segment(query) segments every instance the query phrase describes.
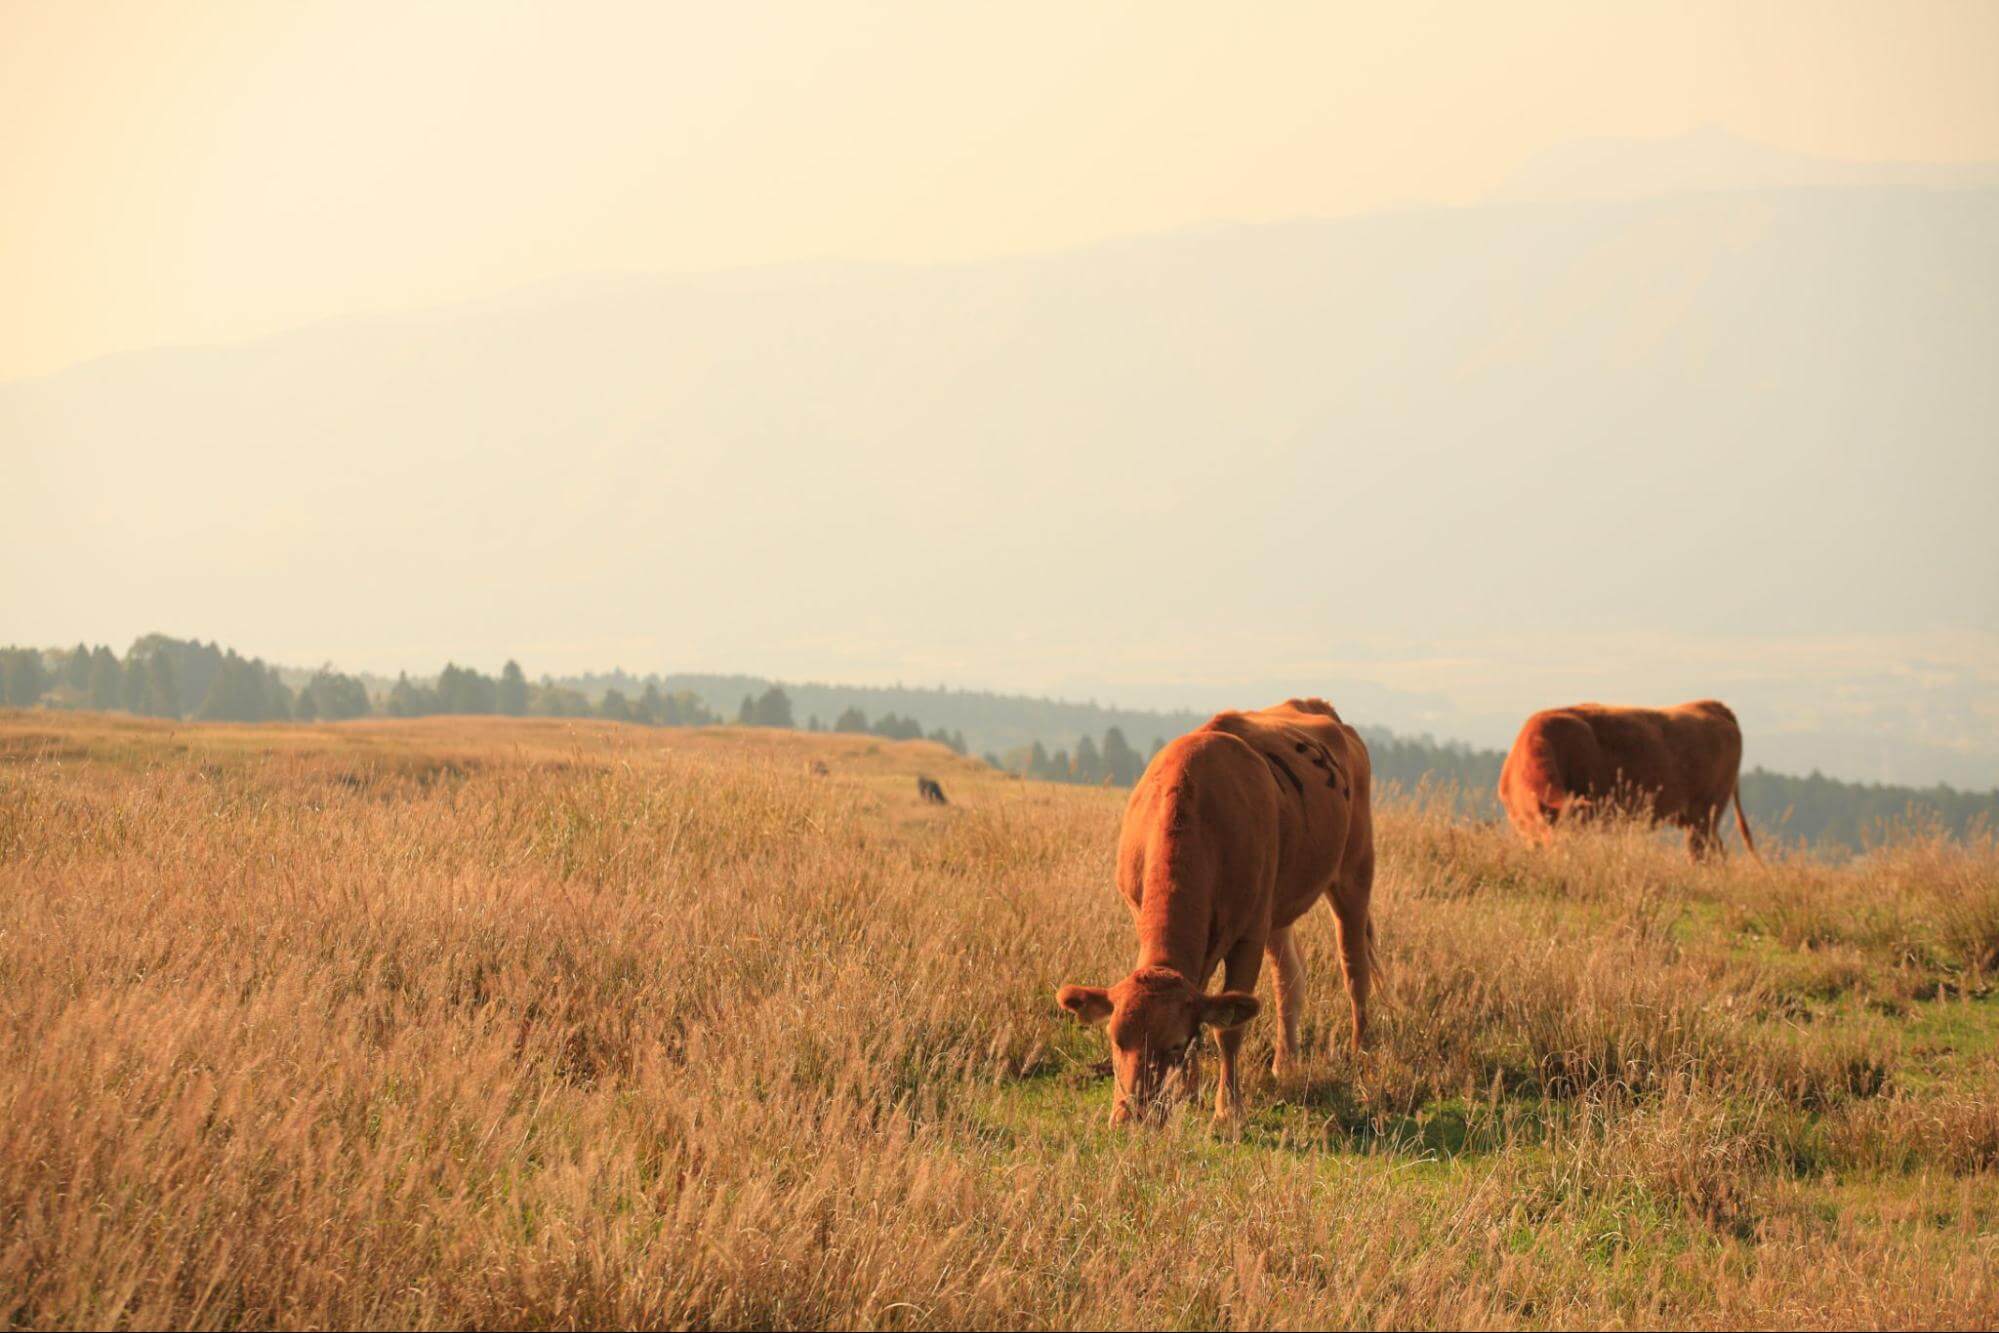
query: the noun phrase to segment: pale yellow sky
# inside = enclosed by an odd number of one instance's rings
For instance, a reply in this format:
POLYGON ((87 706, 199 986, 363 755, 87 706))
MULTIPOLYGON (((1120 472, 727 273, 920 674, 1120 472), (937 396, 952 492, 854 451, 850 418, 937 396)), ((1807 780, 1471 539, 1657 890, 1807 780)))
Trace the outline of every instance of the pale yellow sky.
POLYGON ((1234 7, 1178 5, 744 4, 102 3, 0 3, 0 379, 43 373, 112 350, 236 338, 327 317, 469 299, 551 278, 625 270, 694 270, 825 257, 936 261, 1056 248, 1114 235, 1479 198, 1535 154, 1587 135, 1671 136, 1709 125, 1790 150, 1846 159, 1945 162, 1999 160, 1999 4, 1397 4, 1234 7))

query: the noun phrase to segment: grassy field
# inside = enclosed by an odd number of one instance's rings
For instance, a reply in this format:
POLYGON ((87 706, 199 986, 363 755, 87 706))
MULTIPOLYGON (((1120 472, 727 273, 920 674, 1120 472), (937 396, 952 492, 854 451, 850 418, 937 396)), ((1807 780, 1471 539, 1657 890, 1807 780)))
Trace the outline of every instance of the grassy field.
POLYGON ((1382 802, 1377 920, 1390 981, 1366 1065, 1329 1046, 1345 1022, 1327 913, 1306 926, 1312 1053, 1296 1077, 1270 1080, 1267 1013, 1251 1031, 1250 1119, 1239 1139, 1217 1138, 1199 1110, 1156 1132, 1112 1132, 1101 1034, 1065 1024, 1051 999, 1061 981, 1111 982, 1129 965, 1133 936, 1109 878, 1122 793, 1009 781, 921 741, 463 718, 260 729, 17 712, 0 715, 0 1322, 8 1326, 662 1326, 1999 1325, 1999 849, 1910 834, 1857 862, 1692 867, 1670 842, 1614 829, 1541 853, 1408 800, 1382 802), (922 806, 916 772, 939 777, 955 804, 922 806))

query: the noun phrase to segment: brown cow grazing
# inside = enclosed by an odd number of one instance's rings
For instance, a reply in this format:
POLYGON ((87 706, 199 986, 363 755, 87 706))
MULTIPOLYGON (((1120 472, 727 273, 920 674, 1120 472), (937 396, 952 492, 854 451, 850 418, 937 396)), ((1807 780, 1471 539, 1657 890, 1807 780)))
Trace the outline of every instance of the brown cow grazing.
POLYGON ((1323 701, 1309 698, 1249 713, 1226 712, 1163 748, 1149 764, 1128 801, 1118 852, 1117 883, 1137 926, 1138 948, 1134 970, 1114 987, 1063 986, 1057 1003, 1085 1022, 1108 1023, 1115 1083, 1112 1123, 1163 1118, 1170 1075, 1177 1070, 1191 1083, 1191 1057, 1202 1026, 1214 1028, 1221 1061, 1214 1114, 1218 1123, 1232 1122, 1241 1112, 1235 1064, 1246 1024, 1260 1009, 1253 993, 1263 958, 1272 963, 1279 1023, 1274 1070, 1283 1074, 1297 1055, 1304 978, 1293 926, 1323 896, 1336 914, 1357 1052, 1365 1039, 1373 952, 1369 905, 1373 875, 1369 755, 1360 737, 1323 701), (1223 992, 1208 995, 1207 983, 1219 964, 1225 968, 1223 992))
POLYGON ((1663 710, 1584 704, 1537 713, 1526 721, 1504 763, 1497 793, 1514 827, 1531 842, 1550 843, 1557 821, 1583 819, 1606 803, 1621 803, 1656 821, 1686 829, 1689 852, 1697 860, 1724 849, 1718 826, 1725 808, 1734 799, 1737 827, 1752 857, 1756 853, 1740 800, 1738 782, 1743 739, 1734 713, 1719 701, 1702 700, 1663 710))

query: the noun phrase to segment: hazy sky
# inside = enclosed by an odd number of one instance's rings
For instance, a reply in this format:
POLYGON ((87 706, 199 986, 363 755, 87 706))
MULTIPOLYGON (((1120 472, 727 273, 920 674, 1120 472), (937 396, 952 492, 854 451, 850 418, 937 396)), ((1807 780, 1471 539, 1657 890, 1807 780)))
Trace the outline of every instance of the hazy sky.
POLYGON ((1999 159, 1999 6, 1990 3, 1418 4, 1256 6, 1055 4, 667 3, 133 3, 5 0, 0 18, 0 380, 49 371, 108 351, 237 337, 334 315, 425 306, 581 272, 691 270, 822 257, 927 260, 988 257, 1224 220, 1267 220, 1479 197, 1536 154, 1581 136, 1669 136, 1705 126, 1828 157, 1943 162, 1999 159))

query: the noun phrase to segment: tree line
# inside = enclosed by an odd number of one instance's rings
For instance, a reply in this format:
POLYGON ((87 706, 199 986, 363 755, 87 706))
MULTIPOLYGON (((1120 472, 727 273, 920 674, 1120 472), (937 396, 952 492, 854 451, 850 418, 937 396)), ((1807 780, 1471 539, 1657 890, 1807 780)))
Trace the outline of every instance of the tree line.
MULTIPOLYGON (((1496 752, 1480 751, 1460 744, 1435 742, 1429 738, 1407 739, 1363 728, 1376 784, 1413 788, 1423 783, 1454 803, 1469 806, 1478 795, 1489 795, 1496 784, 1501 758, 1496 752)), ((1001 756, 985 755, 989 765, 1023 776, 1048 781, 1120 786, 1132 786, 1166 741, 1157 736, 1143 755, 1129 743, 1122 728, 1112 724, 1099 739, 1085 733, 1071 746, 1050 751, 1039 741, 1012 749, 1001 756)))
MULTIPOLYGON (((871 722, 864 711, 857 706, 850 705, 838 714, 830 727, 823 725, 816 713, 810 716, 805 729, 812 732, 827 731, 838 733, 869 735, 891 740, 929 740, 942 745, 960 755, 968 754, 968 746, 962 731, 947 731, 939 727, 926 733, 922 724, 913 717, 901 717, 891 710, 871 722)), ((758 725, 792 726, 790 701, 783 691, 774 686, 758 697, 756 716, 748 723, 758 725), (783 721, 765 719, 776 716, 766 712, 762 702, 774 694, 783 699, 783 721)), ((752 700, 745 695, 744 706, 748 710, 752 700)), ((738 723, 746 722, 745 716, 739 714, 738 723)))
POLYGON ((122 658, 104 644, 49 651, 16 647, 0 648, 0 705, 114 710, 161 718, 253 722, 280 721, 338 721, 378 714, 395 717, 466 714, 592 718, 666 726, 707 726, 722 720, 689 690, 668 694, 651 685, 632 699, 613 688, 595 700, 549 679, 530 684, 518 663, 509 660, 497 677, 448 662, 434 682, 412 679, 405 673, 381 696, 372 695, 363 680, 325 665, 288 685, 279 669, 216 644, 149 634, 135 641, 122 658))
POLYGON ((381 712, 394 718, 439 715, 489 715, 591 718, 653 726, 705 726, 721 720, 692 692, 665 693, 650 683, 634 698, 617 689, 607 690, 594 701, 582 692, 547 678, 531 683, 517 662, 509 659, 497 677, 448 662, 434 682, 413 680, 402 672, 381 701, 381 712))
MULTIPOLYGON (((55 649, 0 647, 0 706, 109 710, 163 718, 232 721, 336 721, 373 715, 400 717, 463 714, 592 718, 654 726, 713 726, 726 719, 698 690, 668 685, 703 678, 606 676, 531 681, 513 660, 495 676, 449 662, 433 681, 401 676, 373 692, 365 680, 325 665, 311 672, 283 671, 219 645, 149 633, 134 642, 122 657, 104 645, 55 649)), ((1999 793, 1850 783, 1814 774, 1801 778, 1753 768, 1742 775, 1743 802, 1755 826, 1785 838, 1860 848, 1892 822, 1927 822, 1955 835, 1993 828, 1999 817, 1999 793)), ((1364 728, 1378 787, 1423 788, 1471 818, 1496 818, 1493 792, 1503 757, 1500 752, 1364 728)), ((1050 751, 1040 738, 981 756, 988 766, 1037 780, 1128 787, 1166 740, 1157 735, 1142 755, 1115 723, 1050 751)), ((835 686, 794 687, 832 712, 830 725, 813 712, 803 729, 907 740, 927 739, 968 754, 963 729, 925 728, 916 718, 890 709, 871 719, 859 702, 893 693, 855 689, 843 704, 835 686)), ((794 695, 777 684, 753 681, 731 720, 742 726, 796 728, 794 695)), ((949 708, 972 704, 989 713, 1004 696, 937 691, 912 692, 949 708)), ((1075 706, 1023 699, 1035 717, 1075 706)))
MULTIPOLYGON (((402 673, 385 691, 372 696, 363 680, 325 665, 291 687, 277 668, 214 644, 151 633, 134 642, 122 659, 107 646, 76 645, 73 649, 0 648, 0 706, 97 709, 164 718, 230 721, 337 721, 373 715, 406 718, 440 715, 492 715, 590 718, 655 726, 690 727, 718 725, 726 720, 692 690, 664 690, 656 679, 604 687, 594 699, 576 687, 547 677, 531 683, 518 662, 509 660, 496 677, 449 661, 433 682, 402 673)), ((962 730, 926 729, 917 719, 890 711, 871 721, 859 707, 849 706, 828 726, 813 714, 804 729, 870 735, 892 740, 930 739, 962 755, 969 751, 962 730)), ((744 696, 734 719, 736 725, 792 729, 798 726, 790 696, 775 684, 744 696)))
MULTIPOLYGON (((1106 729, 1116 725, 1135 747, 1151 738, 1176 736, 1203 724, 1208 711, 1137 709, 935 685, 870 685, 790 680, 780 682, 749 675, 677 672, 656 677, 663 685, 694 690, 719 710, 733 713, 745 693, 758 697, 773 684, 781 684, 800 720, 816 715, 832 730, 837 719, 851 708, 871 719, 921 719, 923 736, 963 735, 970 753, 1005 757, 1028 748, 1039 739, 1050 752, 1059 746, 1073 756, 1080 736, 1088 734, 1100 748, 1106 729)), ((565 681, 595 694, 606 686, 634 687, 644 679, 617 669, 571 676, 565 681)), ((910 739, 906 726, 896 739, 910 739)))
MULTIPOLYGON (((289 686, 277 668, 218 645, 151 633, 135 641, 122 658, 106 645, 77 644, 73 649, 0 648, 0 705, 121 711, 159 718, 228 721, 338 721, 373 715, 406 718, 440 715, 491 715, 590 718, 652 726, 691 727, 716 725, 726 721, 693 690, 664 690, 657 680, 603 688, 594 699, 579 689, 546 676, 531 683, 517 661, 509 660, 496 677, 449 661, 433 682, 402 673, 385 691, 372 695, 363 680, 325 665, 289 686)), ((932 739, 963 755, 967 745, 961 732, 926 731, 917 720, 890 712, 871 722, 858 708, 849 707, 829 729, 894 739, 932 739)), ((796 728, 793 705, 783 688, 773 685, 744 697, 734 722, 740 726, 796 728)), ((828 730, 815 715, 809 719, 807 730, 828 730)))
POLYGON ((1150 752, 1142 754, 1130 744, 1121 728, 1112 724, 1104 733, 1100 741, 1085 733, 1069 748, 1059 748, 1050 753, 1040 741, 1008 751, 1004 757, 985 756, 987 764, 1024 777, 1047 781, 1094 785, 1129 786, 1135 784, 1150 758, 1165 746, 1164 738, 1154 738, 1150 752))
MULTIPOLYGON (((91 647, 81 643, 69 650, 0 649, 0 702, 17 707, 49 706, 119 710, 147 716, 209 720, 267 721, 296 717, 302 697, 318 703, 319 675, 296 694, 262 659, 247 659, 216 644, 150 634, 134 642, 122 659, 106 645, 91 647)), ((343 697, 337 684, 331 697, 343 697)))

